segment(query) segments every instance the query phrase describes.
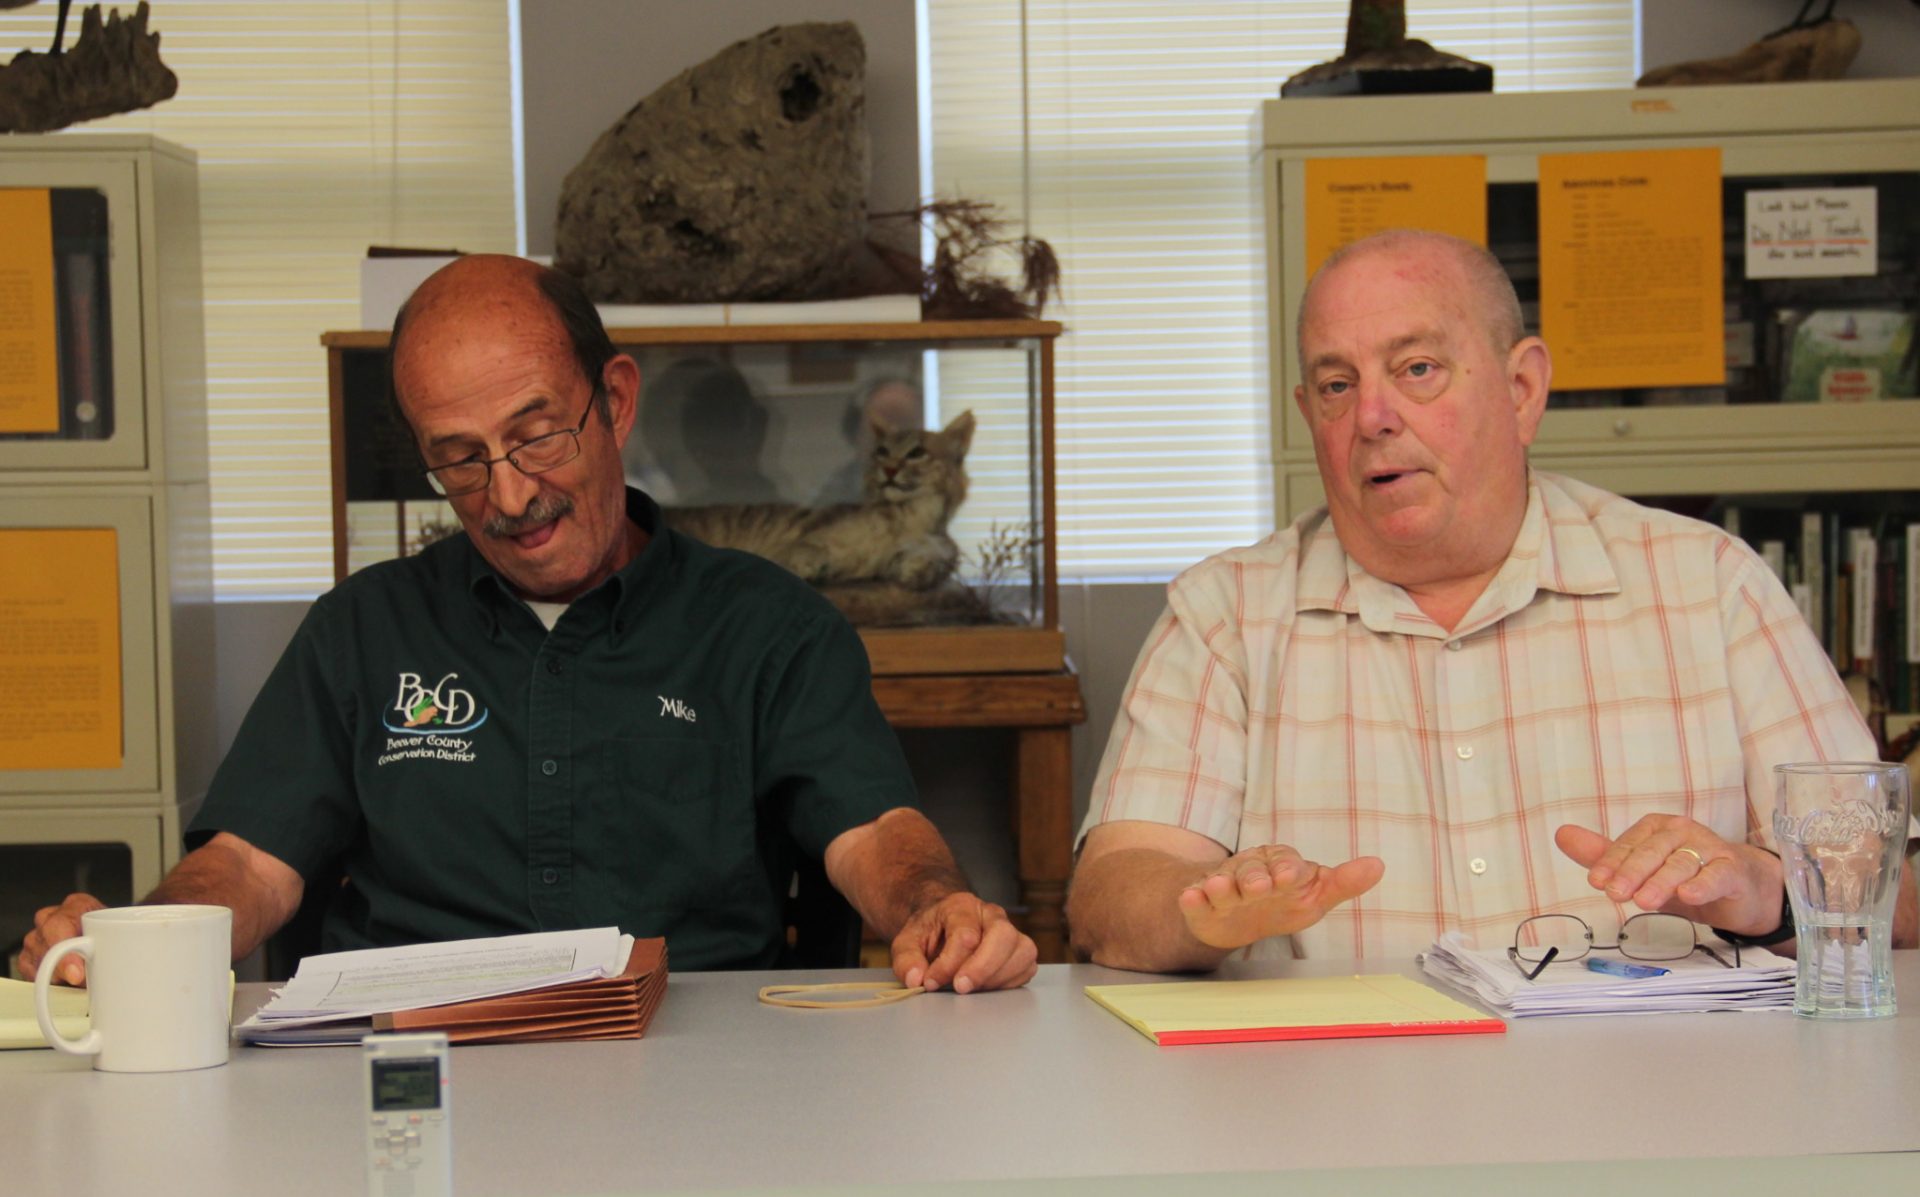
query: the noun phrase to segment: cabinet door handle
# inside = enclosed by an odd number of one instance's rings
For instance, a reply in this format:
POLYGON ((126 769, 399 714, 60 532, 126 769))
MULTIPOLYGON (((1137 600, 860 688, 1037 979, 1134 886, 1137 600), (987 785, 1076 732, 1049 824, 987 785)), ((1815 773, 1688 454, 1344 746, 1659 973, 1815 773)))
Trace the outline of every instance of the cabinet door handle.
POLYGON ((1613 425, 1613 430, 1616 436, 1623 437, 1630 435, 1632 430, 1631 422, 1626 419, 1622 418, 1616 420, 1613 425))

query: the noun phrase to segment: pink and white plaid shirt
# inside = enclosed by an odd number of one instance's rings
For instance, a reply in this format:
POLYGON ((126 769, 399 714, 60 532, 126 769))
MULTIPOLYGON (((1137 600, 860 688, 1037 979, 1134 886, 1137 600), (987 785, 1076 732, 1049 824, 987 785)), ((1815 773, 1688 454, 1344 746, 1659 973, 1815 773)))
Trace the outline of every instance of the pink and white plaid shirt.
POLYGON ((1250 956, 1408 957, 1455 928, 1484 948, 1505 947, 1521 919, 1548 911, 1580 914, 1605 938, 1632 912, 1605 899, 1551 840, 1556 826, 1572 822, 1615 837, 1647 813, 1685 813, 1729 840, 1769 845, 1774 763, 1876 757, 1875 744, 1821 648, 1772 572, 1743 542, 1708 524, 1646 507, 1562 476, 1533 472, 1527 513, 1507 563, 1451 634, 1424 615, 1401 588, 1369 576, 1343 551, 1323 508, 1254 546, 1222 553, 1181 574, 1169 587, 1169 605, 1142 649, 1108 742, 1082 832, 1103 821, 1150 820, 1195 830, 1232 850, 1283 843, 1324 864, 1375 854, 1387 863, 1379 886, 1304 932, 1252 945, 1250 956))

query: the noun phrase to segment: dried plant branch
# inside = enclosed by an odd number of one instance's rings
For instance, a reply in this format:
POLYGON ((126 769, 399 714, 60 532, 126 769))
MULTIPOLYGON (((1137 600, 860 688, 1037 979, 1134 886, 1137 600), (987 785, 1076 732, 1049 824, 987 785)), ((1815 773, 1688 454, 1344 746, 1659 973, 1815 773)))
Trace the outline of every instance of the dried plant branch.
POLYGON ((1048 243, 1035 237, 1007 235, 1007 222, 993 204, 972 199, 933 200, 906 211, 872 214, 875 220, 910 220, 931 230, 935 237, 934 261, 920 272, 923 315, 930 319, 1030 318, 1039 316, 1049 298, 1059 293, 1061 283, 1059 261, 1048 243), (1018 288, 989 273, 987 262, 996 249, 1017 254, 1022 275, 1018 288))
POLYGON ((1036 574, 1035 557, 1041 541, 1032 522, 1026 521, 1003 525, 993 520, 986 535, 971 551, 973 565, 971 586, 978 599, 989 611, 999 615, 995 597, 1004 586, 1015 580, 1030 579, 1036 574))

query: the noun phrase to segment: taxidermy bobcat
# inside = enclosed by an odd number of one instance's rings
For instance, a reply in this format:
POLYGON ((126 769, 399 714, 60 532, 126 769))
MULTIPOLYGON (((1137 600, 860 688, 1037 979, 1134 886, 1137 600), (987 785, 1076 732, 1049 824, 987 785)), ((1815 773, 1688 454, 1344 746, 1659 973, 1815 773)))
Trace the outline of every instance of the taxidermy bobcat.
POLYGON ((876 446, 865 470, 862 502, 818 507, 783 504, 721 505, 665 509, 667 526, 714 546, 744 550, 767 558, 817 586, 862 580, 892 581, 917 591, 933 588, 953 574, 960 553, 945 531, 951 516, 966 496, 968 481, 963 464, 976 425, 971 412, 964 412, 941 431, 896 430, 874 423, 876 446))

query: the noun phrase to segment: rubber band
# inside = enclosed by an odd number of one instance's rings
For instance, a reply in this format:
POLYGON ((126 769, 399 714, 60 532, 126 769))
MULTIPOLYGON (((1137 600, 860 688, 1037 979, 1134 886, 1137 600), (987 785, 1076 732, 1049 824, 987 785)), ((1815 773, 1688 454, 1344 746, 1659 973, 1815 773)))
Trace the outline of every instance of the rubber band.
POLYGON ((891 982, 856 982, 772 985, 761 988, 757 993, 760 1003, 787 1008, 836 1010, 872 1008, 905 1000, 925 992, 923 987, 908 987, 895 981, 891 982), (849 1000, 818 1000, 788 995, 823 993, 828 992, 868 992, 875 995, 869 998, 849 1000))

